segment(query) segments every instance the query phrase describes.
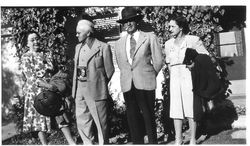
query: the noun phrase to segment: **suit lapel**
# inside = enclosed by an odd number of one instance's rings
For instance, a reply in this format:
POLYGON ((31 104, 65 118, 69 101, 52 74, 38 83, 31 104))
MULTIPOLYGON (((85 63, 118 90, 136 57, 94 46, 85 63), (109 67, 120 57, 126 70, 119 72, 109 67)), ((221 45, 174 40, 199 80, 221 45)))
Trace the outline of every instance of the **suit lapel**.
POLYGON ((140 33, 137 45, 136 44, 136 49, 133 56, 134 57, 141 45, 146 41, 146 37, 144 33, 140 31, 140 33))
POLYGON ((88 63, 93 56, 99 51, 101 46, 98 40, 96 39, 95 38, 92 46, 92 48, 91 46, 89 53, 88 51, 88 55, 86 59, 87 63, 88 65, 88 63))

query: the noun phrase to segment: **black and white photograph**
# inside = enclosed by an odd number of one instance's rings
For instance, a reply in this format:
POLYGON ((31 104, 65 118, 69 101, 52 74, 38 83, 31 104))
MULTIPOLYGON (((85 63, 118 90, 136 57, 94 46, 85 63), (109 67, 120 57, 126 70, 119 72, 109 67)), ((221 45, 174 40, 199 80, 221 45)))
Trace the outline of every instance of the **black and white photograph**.
POLYGON ((142 145, 146 144, 155 145, 247 145, 247 127, 247 66, 247 53, 247 7, 246 3, 234 5, 225 3, 170 3, 132 3, 127 4, 106 2, 94 4, 80 2, 74 4, 75 0, 70 3, 51 2, 23 3, 19 1, 12 3, 4 1, 1 7, 1 120, 1 145, 142 145))

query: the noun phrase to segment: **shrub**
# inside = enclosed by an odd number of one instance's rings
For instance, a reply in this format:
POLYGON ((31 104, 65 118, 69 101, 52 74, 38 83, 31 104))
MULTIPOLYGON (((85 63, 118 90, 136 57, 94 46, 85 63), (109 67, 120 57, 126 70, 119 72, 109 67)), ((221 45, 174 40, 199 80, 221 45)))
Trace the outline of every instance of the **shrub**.
MULTIPOLYGON (((46 8, 41 7, 35 8, 8 8, 2 7, 1 12, 1 26, 10 25, 13 27, 12 31, 14 44, 17 50, 16 54, 20 59, 27 50, 23 46, 23 39, 26 32, 31 30, 39 32, 41 36, 41 44, 43 52, 52 54, 54 63, 54 65, 58 68, 62 65, 66 65, 72 71, 73 63, 72 59, 67 58, 66 50, 69 46, 68 42, 70 35, 65 29, 66 20, 75 21, 75 18, 81 16, 85 10, 92 16, 103 15, 113 13, 118 7, 93 7, 89 8, 85 7, 81 8, 65 8, 61 7, 53 8, 52 7, 46 8)), ((225 98, 229 96, 231 92, 228 88, 230 83, 226 78, 227 74, 225 67, 228 62, 218 58, 215 43, 214 34, 222 31, 221 22, 220 20, 226 12, 222 7, 218 6, 162 6, 158 7, 138 7, 145 16, 144 18, 145 22, 152 24, 153 30, 159 38, 163 50, 164 46, 164 42, 170 38, 168 24, 170 16, 177 13, 185 16, 190 24, 190 34, 198 35, 203 41, 206 48, 210 52, 215 65, 218 69, 218 73, 227 90, 226 91, 223 98, 225 98)), ((128 132, 124 105, 121 106, 117 101, 110 101, 110 112, 113 117, 109 117, 110 124, 112 125, 110 133, 111 133, 111 137, 115 137, 113 143, 125 143, 129 138, 127 134, 128 132)), ((162 94, 165 100, 161 101, 156 101, 156 119, 158 136, 162 136, 164 119, 164 108, 163 103, 169 99, 169 73, 167 68, 165 65, 162 70, 164 75, 164 80, 162 83, 162 94)), ((20 105, 13 105, 14 114, 18 116, 15 119, 19 128, 22 120, 23 102, 23 97, 18 97, 20 100, 20 105)))

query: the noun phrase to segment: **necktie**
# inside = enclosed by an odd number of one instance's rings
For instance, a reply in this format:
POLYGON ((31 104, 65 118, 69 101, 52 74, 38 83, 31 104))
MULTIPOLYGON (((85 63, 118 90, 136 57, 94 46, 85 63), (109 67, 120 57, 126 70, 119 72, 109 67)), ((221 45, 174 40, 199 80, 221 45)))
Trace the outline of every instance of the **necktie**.
POLYGON ((132 60, 135 50, 136 46, 136 42, 133 36, 134 35, 131 35, 130 42, 130 57, 132 60))

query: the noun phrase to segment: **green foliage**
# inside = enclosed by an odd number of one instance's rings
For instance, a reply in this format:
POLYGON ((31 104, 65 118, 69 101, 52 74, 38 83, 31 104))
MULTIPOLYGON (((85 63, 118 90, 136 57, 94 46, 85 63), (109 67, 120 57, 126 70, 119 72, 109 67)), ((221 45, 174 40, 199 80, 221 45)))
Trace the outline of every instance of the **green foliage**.
POLYGON ((170 35, 168 29, 169 29, 168 25, 170 17, 177 14, 182 15, 186 18, 189 23, 190 29, 190 34, 196 35, 200 37, 203 41, 205 46, 208 50, 210 53, 214 53, 216 56, 216 53, 214 41, 214 34, 219 32, 223 30, 221 26, 220 25, 220 18, 224 15, 225 11, 225 10, 218 6, 168 6, 162 7, 164 6, 160 7, 141 7, 142 11, 145 15, 145 21, 147 21, 153 24, 154 30, 160 40, 160 44, 161 43, 163 47, 165 42, 170 38, 170 35))
POLYGON ((156 124, 157 138, 162 137, 164 134, 164 119, 163 121, 164 117, 163 118, 164 114, 162 111, 163 111, 163 101, 158 99, 156 99, 155 110, 155 118, 156 118, 155 120, 156 124))
POLYGON ((13 27, 12 31, 13 39, 15 46, 17 50, 16 55, 21 59, 22 54, 28 50, 25 46, 25 34, 30 31, 37 31, 40 36, 40 49, 45 53, 49 53, 53 55, 53 60, 55 65, 64 64, 68 61, 66 57, 65 51, 67 47, 67 43, 65 40, 65 28, 64 26, 67 19, 65 18, 75 17, 76 10, 72 8, 45 8, 40 7, 36 8, 2 8, 1 12, 3 12, 1 16, 3 21, 1 25, 9 25, 13 27))
MULTIPOLYGON (((117 11, 117 7, 66 8, 59 7, 55 8, 50 7, 48 8, 39 7, 35 8, 3 8, 1 10, 1 25, 12 26, 13 40, 17 50, 16 55, 20 58, 27 50, 24 46, 24 34, 28 31, 37 31, 40 36, 40 40, 42 51, 46 53, 51 53, 53 56, 54 64, 57 66, 67 63, 68 67, 72 69, 72 61, 67 58, 66 50, 69 44, 67 42, 69 34, 65 29, 65 24, 68 20, 72 20, 84 13, 89 14, 94 17, 113 13, 117 11)), ((145 16, 144 20, 153 25, 154 31, 159 38, 162 48, 164 48, 164 44, 170 37, 168 29, 169 18, 174 14, 181 14, 186 17, 190 25, 191 34, 199 36, 203 41, 205 46, 212 56, 217 57, 214 36, 214 34, 222 31, 221 23, 220 20, 226 12, 222 7, 216 6, 163 6, 161 7, 138 7, 145 16)), ((125 111, 125 106, 119 106, 117 102, 113 101, 110 106, 110 114, 113 116, 108 118, 111 126, 110 134, 112 143, 120 144, 121 143, 126 143, 128 136, 127 137, 128 130, 125 111)), ((162 126, 163 120, 163 102, 157 100, 156 105, 156 114, 157 132, 158 136, 161 136, 163 132, 162 126)), ((218 70, 218 74, 227 88, 230 83, 226 78, 227 74, 225 68, 225 62, 215 57, 215 66, 222 67, 222 70, 218 70)), ((167 67, 163 67, 164 80, 162 84, 162 93, 166 101, 169 97, 169 73, 167 67)), ((23 103, 21 100, 19 105, 14 105, 14 112, 18 115, 15 120, 19 121, 17 125, 21 125, 22 119, 23 103)), ((21 135, 17 141, 10 142, 10 144, 29 144, 25 142, 20 142, 20 138, 25 140, 25 135, 21 135)), ((227 90, 225 97, 229 96, 231 90, 227 90)), ((4 95, 12 91, 3 91, 4 95)), ((4 86, 8 86, 6 81, 5 83, 3 79, 4 86)), ((5 75, 9 75, 7 71, 5 75)), ((55 140, 58 138, 51 138, 55 140)))
POLYGON ((9 96, 10 97, 14 94, 16 94, 17 96, 18 87, 15 82, 14 77, 14 76, 13 72, 12 72, 7 69, 3 69, 2 72, 2 86, 5 88, 2 88, 2 102, 4 105, 8 104, 9 100, 9 96))
POLYGON ((113 99, 111 103, 110 101, 109 110, 109 118, 110 132, 110 137, 114 137, 121 134, 126 133, 127 135, 128 131, 128 128, 126 116, 126 109, 125 105, 121 106, 118 105, 117 101, 114 100, 113 102, 113 99))
POLYGON ((89 7, 85 9, 85 14, 86 12, 89 16, 94 17, 101 17, 105 15, 112 14, 118 11, 119 9, 119 7, 89 7))
MULTIPOLYGON (((167 6, 163 7, 140 7, 145 16, 144 20, 152 24, 154 29, 154 31, 159 38, 162 48, 164 48, 164 43, 171 37, 169 31, 169 26, 168 24, 172 15, 183 15, 187 20, 189 24, 190 30, 190 34, 199 36, 203 42, 204 45, 214 59, 215 67, 225 66, 225 62, 224 62, 217 58, 217 51, 215 45, 215 41, 214 37, 215 33, 220 33, 223 29, 220 23, 221 23, 220 19, 224 16, 225 10, 219 6, 167 6)), ((163 99, 167 99, 169 95, 169 74, 168 70, 165 65, 162 70, 165 77, 163 83, 163 89, 162 93, 165 98, 163 99)), ((225 70, 218 70, 218 74, 223 81, 226 87, 230 84, 228 80, 226 80, 225 69, 226 68, 222 68, 225 70)))
POLYGON ((14 97, 14 100, 17 100, 16 103, 15 102, 12 106, 11 112, 12 110, 12 114, 10 115, 12 119, 14 122, 15 124, 16 122, 16 127, 17 133, 21 133, 22 131, 23 124, 24 108, 24 97, 18 96, 18 95, 14 97))
MULTIPOLYGON (((73 61, 67 58, 66 50, 68 46, 66 39, 65 22, 70 18, 75 18, 80 12, 78 8, 51 8, 53 7, 45 8, 41 7, 33 8, 1 8, 1 27, 6 28, 11 27, 12 40, 15 46, 16 50, 16 56, 20 59, 27 50, 25 46, 25 35, 30 31, 36 31, 40 36, 40 49, 45 55, 50 54, 53 56, 53 63, 55 67, 55 71, 65 64, 71 67, 73 61)), ((3 100, 5 105, 13 95, 17 95, 19 100, 17 104, 13 104, 10 109, 11 111, 8 116, 12 118, 12 119, 16 124, 17 133, 18 132, 22 131, 23 111, 24 111, 23 106, 24 106, 23 97, 18 97, 18 88, 22 88, 15 85, 16 81, 14 78, 15 74, 7 69, 3 69, 3 100)), ((8 57, 7 55, 3 57, 8 57)))
MULTIPOLYGON (((220 78, 223 85, 225 91, 220 98, 223 99, 227 98, 230 94, 232 90, 228 89, 230 82, 226 79, 227 75, 226 68, 225 68, 227 61, 218 58, 217 51, 215 45, 215 37, 214 39, 215 34, 220 32, 223 30, 220 19, 224 15, 225 11, 224 9, 218 6, 167 6, 165 7, 139 7, 145 15, 144 20, 149 23, 153 24, 154 31, 159 39, 163 50, 164 48, 164 43, 170 39, 169 26, 168 24, 172 15, 183 15, 187 20, 189 24, 190 30, 190 34, 199 36, 203 42, 203 43, 206 48, 210 53, 212 61, 214 62, 214 66, 217 70, 217 73, 220 78)), ((162 83, 162 93, 165 103, 169 99, 170 93, 169 89, 170 81, 170 77, 168 69, 165 64, 162 70, 164 75, 164 80, 162 83)), ((159 117, 156 119, 165 125, 167 119, 162 119, 159 117)), ((184 128, 188 125, 184 124, 184 128)), ((158 113, 160 112, 155 112, 158 113)))
POLYGON ((246 115, 246 107, 241 105, 237 105, 235 106, 237 114, 240 115, 246 115))

